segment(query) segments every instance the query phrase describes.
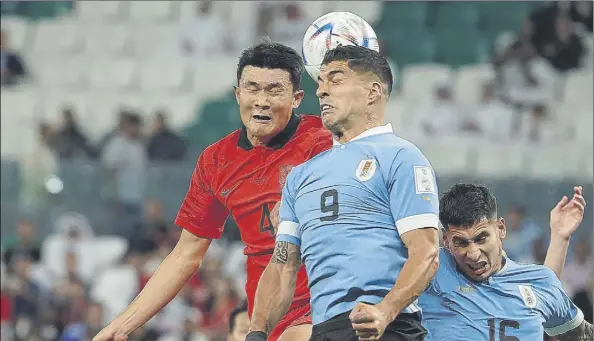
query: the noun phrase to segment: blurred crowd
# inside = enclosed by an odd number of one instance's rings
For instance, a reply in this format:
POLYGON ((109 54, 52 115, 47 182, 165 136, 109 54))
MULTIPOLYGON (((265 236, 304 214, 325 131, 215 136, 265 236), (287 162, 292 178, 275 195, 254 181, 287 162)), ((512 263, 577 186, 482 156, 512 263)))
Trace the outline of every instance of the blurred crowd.
MULTIPOLYGON (((38 145, 34 152, 23 160, 25 196, 31 202, 46 190, 48 176, 56 173, 60 163, 77 159, 91 159, 100 161, 116 185, 118 206, 123 212, 117 230, 123 232, 118 236, 97 236, 86 217, 74 212, 63 213, 55 222, 46 222, 52 233, 42 238, 35 223, 25 216, 18 223, 15 236, 2 235, 2 254, 0 310, 2 341, 87 341, 140 291, 160 262, 173 248, 181 230, 163 215, 162 202, 144 199, 144 174, 150 162, 177 162, 195 159, 197 155, 189 155, 185 139, 168 125, 168 107, 150 114, 151 124, 142 121, 148 115, 133 107, 122 108, 119 113, 119 124, 96 143, 86 135, 84 122, 78 122, 76 108, 65 102, 61 112, 61 123, 41 122, 38 127, 38 145)), ((561 95, 558 81, 566 72, 591 66, 591 53, 583 43, 583 37, 592 35, 592 2, 559 2, 545 3, 528 16, 520 31, 502 35, 493 50, 492 62, 495 78, 479 80, 476 86, 482 89, 476 102, 459 102, 452 79, 436 81, 432 100, 417 108, 418 113, 410 131, 419 139, 466 134, 498 141, 511 139, 535 142, 570 138, 571 132, 560 135, 552 116, 552 100, 561 95)), ((174 301, 144 327, 130 337, 130 341, 239 341, 243 332, 229 333, 229 319, 245 330, 245 316, 235 321, 234 309, 243 302, 245 277, 243 248, 236 238, 223 238, 212 246, 202 267, 174 301)), ((253 37, 234 36, 208 0, 197 4, 195 17, 188 21, 176 44, 175 52, 189 57, 235 54, 253 37)), ((304 14, 299 2, 264 2, 260 7, 254 36, 264 36, 300 49, 302 35, 312 19, 304 14)), ((522 206, 517 206, 506 215, 508 234, 504 247, 511 258, 524 262, 543 263, 548 241, 546 226, 539 226, 527 217, 522 206)), ((573 242, 563 280, 567 290, 591 323, 594 291, 594 272, 591 245, 585 237, 573 242)), ((1 78, 3 87, 9 87, 27 80, 29 65, 18 52, 6 48, 9 37, 4 30, 1 35, 1 78)), ((227 230, 234 229, 233 222, 229 220, 227 230)))

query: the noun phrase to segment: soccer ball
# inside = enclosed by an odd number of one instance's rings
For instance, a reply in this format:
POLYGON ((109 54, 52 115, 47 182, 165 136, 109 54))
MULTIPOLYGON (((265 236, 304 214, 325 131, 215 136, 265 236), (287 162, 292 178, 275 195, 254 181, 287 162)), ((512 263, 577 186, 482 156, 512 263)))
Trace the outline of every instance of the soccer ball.
POLYGON ((362 18, 350 12, 331 12, 320 17, 308 28, 305 34, 302 45, 302 53, 306 69, 309 74, 316 82, 320 72, 320 66, 327 51, 339 46, 356 45, 368 48, 379 52, 379 46, 376 34, 371 26, 362 18))

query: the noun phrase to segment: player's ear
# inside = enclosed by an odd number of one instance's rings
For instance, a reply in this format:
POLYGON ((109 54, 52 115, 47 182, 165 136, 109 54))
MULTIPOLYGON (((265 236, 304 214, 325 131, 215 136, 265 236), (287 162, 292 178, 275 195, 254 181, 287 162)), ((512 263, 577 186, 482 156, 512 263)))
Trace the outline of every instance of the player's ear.
POLYGON ((497 228, 499 235, 500 239, 503 240, 506 238, 506 234, 507 234, 505 222, 503 218, 501 217, 500 217, 497 222, 497 228))
POLYGON ((293 109, 297 109, 300 105, 304 97, 304 91, 302 90, 297 90, 293 95, 293 106, 292 104, 293 109))
POLYGON ((449 249, 449 241, 447 237, 447 232, 446 230, 442 230, 442 234, 443 244, 446 249, 449 249))
POLYGON ((368 104, 371 104, 376 102, 381 99, 381 98, 383 94, 383 86, 381 83, 377 82, 372 82, 371 85, 368 96, 368 104))
POLYGON ((234 94, 235 94, 236 100, 238 103, 239 105, 239 95, 240 97, 239 87, 237 86, 233 86, 234 94))

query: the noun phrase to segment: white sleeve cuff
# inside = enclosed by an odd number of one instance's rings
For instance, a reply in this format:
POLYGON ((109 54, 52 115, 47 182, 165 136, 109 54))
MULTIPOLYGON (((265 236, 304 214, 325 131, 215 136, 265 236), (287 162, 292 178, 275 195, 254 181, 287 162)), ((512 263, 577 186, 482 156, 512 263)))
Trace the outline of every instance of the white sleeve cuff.
POLYGON ((549 336, 554 337, 568 332, 580 326, 584 320, 584 316, 582 311, 578 307, 576 316, 571 320, 559 326, 551 328, 545 328, 545 331, 549 336))
POLYGON ((291 221, 282 221, 279 225, 277 233, 277 235, 283 234, 285 235, 289 235, 298 238, 300 238, 299 224, 291 221))
POLYGON ((397 230, 400 235, 413 230, 423 228, 432 227, 437 229, 439 225, 439 219, 437 215, 433 213, 427 213, 406 217, 401 219, 396 222, 396 226, 397 230))

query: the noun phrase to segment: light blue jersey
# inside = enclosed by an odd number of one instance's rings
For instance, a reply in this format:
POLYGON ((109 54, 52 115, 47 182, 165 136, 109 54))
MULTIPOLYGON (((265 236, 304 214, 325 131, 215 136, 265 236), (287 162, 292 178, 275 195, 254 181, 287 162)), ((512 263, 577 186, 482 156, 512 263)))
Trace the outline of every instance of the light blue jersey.
POLYGON ((419 303, 423 310, 423 325, 428 331, 427 341, 504 341, 508 340, 523 341, 531 341, 542 340, 543 331, 552 336, 562 334, 579 326, 584 319, 582 312, 575 306, 563 290, 560 282, 552 271, 545 266, 519 264, 505 257, 505 266, 487 281, 480 283, 471 281, 457 270, 455 260, 448 250, 442 249, 440 255, 440 267, 430 286, 420 298, 419 303))
MULTIPOLYGON (((353 309, 357 302, 379 303, 392 288, 408 256, 407 250, 400 237, 403 233, 420 228, 438 226, 438 200, 436 183, 433 171, 428 161, 414 145, 394 134, 390 125, 372 128, 344 145, 335 143, 334 147, 292 170, 288 176, 283 192, 277 241, 285 241, 300 246, 302 260, 307 271, 311 293, 312 315, 314 326, 353 309)), ((403 312, 413 313, 419 311, 418 306, 414 303, 403 312)))

